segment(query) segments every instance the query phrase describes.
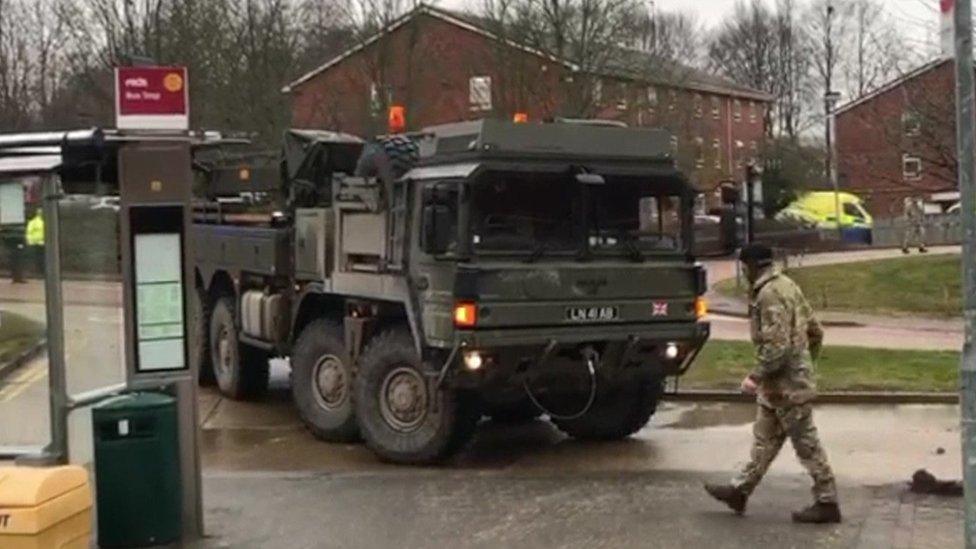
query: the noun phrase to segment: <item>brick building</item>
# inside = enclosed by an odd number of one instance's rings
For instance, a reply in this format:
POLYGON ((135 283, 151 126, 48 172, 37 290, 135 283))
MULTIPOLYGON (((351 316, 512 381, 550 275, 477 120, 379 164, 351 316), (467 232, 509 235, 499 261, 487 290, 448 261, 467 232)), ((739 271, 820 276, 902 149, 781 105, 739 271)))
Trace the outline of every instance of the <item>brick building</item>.
POLYGON ((902 215, 904 197, 914 196, 932 201, 938 193, 956 191, 956 160, 954 62, 949 58, 941 58, 918 68, 871 93, 840 107, 836 119, 836 140, 839 184, 842 189, 851 191, 866 199, 869 211, 877 217, 885 219, 902 215))
POLYGON ((388 104, 404 105, 410 129, 446 122, 493 117, 509 119, 517 112, 527 113, 532 122, 566 115, 619 120, 631 125, 665 127, 675 133, 674 147, 680 163, 703 190, 714 188, 721 180, 742 178, 744 165, 762 153, 771 96, 695 69, 659 63, 651 55, 635 50, 620 50, 614 65, 595 74, 493 32, 491 24, 472 16, 421 5, 361 44, 327 62, 283 88, 292 97, 292 126, 335 129, 361 135, 383 133, 388 104))

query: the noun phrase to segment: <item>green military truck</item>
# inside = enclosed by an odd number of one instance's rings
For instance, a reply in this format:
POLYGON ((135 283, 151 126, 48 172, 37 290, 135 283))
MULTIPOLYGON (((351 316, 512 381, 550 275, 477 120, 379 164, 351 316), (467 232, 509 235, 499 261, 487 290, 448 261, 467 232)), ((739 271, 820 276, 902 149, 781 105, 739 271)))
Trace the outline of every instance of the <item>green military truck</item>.
POLYGON ((483 415, 499 421, 518 421, 545 415, 564 433, 582 439, 619 439, 639 431, 654 413, 667 379, 685 372, 710 334, 704 316, 705 271, 691 256, 693 191, 670 157, 670 136, 663 131, 573 124, 516 124, 489 120, 435 126, 412 135, 383 138, 367 143, 349 135, 298 130, 287 133, 279 176, 276 164, 200 149, 196 163, 203 180, 194 233, 200 326, 198 360, 228 397, 245 398, 267 387, 269 357, 290 357, 292 398, 304 423, 315 436, 327 441, 363 441, 383 459, 403 463, 431 463, 447 457, 467 442, 483 415), (240 202, 269 200, 279 207, 263 214, 244 213, 240 202))

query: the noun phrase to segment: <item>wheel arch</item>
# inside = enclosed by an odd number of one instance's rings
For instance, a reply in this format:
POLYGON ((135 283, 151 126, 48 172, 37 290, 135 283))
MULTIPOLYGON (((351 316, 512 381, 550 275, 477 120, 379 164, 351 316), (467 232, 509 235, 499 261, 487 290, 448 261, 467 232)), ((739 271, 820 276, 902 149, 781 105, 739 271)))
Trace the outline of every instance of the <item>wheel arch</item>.
POLYGON ((345 298, 332 294, 326 294, 320 284, 314 283, 305 287, 296 299, 296 305, 292 313, 292 320, 290 334, 292 344, 296 341, 304 328, 312 321, 321 318, 333 320, 341 325, 344 316, 345 298))

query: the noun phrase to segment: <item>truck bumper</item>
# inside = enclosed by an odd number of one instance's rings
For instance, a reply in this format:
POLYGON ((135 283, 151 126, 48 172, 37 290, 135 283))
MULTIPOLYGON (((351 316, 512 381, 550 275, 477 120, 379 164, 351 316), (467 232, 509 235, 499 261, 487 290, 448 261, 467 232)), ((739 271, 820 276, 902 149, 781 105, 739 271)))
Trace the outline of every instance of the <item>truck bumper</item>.
POLYGON ((475 330, 458 332, 451 361, 445 368, 458 372, 453 381, 464 386, 475 386, 502 380, 515 380, 545 371, 550 373, 574 369, 566 363, 580 360, 580 350, 591 345, 601 351, 599 368, 605 375, 634 374, 663 378, 682 375, 688 370, 710 335, 710 324, 702 322, 685 322, 635 325, 601 326, 596 330, 591 326, 506 330, 475 330), (471 352, 481 353, 485 358, 485 366, 473 372, 465 368, 463 356, 471 352), (678 355, 672 358, 665 357, 665 349, 672 344, 678 349, 678 355))
POLYGON ((501 329, 485 330, 459 331, 456 340, 463 347, 486 348, 518 346, 547 344, 550 340, 562 345, 578 344, 599 341, 625 341, 635 338, 649 342, 676 342, 699 341, 703 345, 710 333, 710 325, 704 321, 694 323, 669 323, 609 326, 601 326, 595 331, 594 326, 550 327, 531 329, 522 328, 510 330, 501 329))

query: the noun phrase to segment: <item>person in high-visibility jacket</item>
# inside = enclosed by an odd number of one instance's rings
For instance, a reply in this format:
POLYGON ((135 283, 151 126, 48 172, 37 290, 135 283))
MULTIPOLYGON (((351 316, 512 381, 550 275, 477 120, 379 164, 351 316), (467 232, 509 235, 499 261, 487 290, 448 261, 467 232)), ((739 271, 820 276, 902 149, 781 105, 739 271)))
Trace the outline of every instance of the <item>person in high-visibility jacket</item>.
POLYGON ((43 276, 44 270, 44 247, 45 243, 44 230, 44 222, 42 210, 38 208, 33 217, 27 222, 25 233, 25 239, 27 246, 29 255, 33 261, 39 276, 43 276))

